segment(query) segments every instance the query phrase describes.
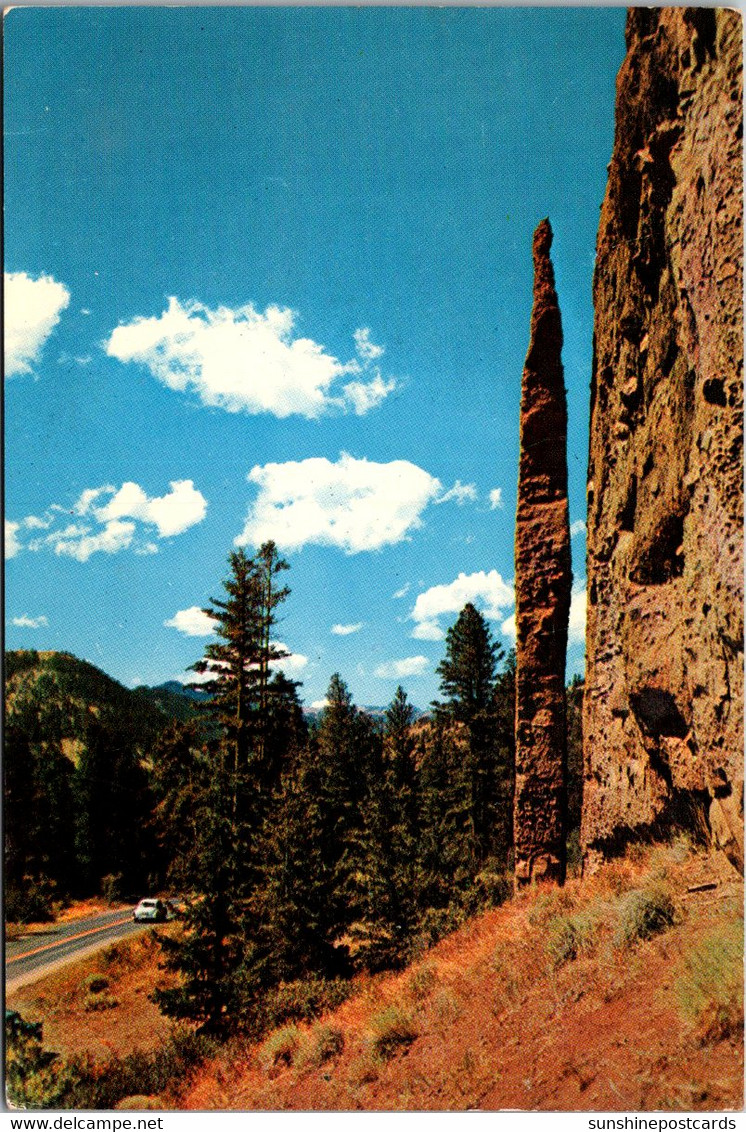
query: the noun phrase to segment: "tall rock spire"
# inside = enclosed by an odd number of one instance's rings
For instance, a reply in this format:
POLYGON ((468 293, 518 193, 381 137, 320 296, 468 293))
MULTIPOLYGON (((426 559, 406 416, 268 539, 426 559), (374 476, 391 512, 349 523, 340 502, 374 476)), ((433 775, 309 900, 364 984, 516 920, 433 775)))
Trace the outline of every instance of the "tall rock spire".
POLYGON ((517 682, 516 703, 515 864, 516 887, 534 880, 564 881, 566 862, 566 732, 565 667, 572 577, 567 494, 567 410, 561 354, 562 327, 551 259, 552 230, 548 218, 538 224, 533 239, 534 287, 530 341, 523 372, 520 423, 520 453, 515 552, 517 682))

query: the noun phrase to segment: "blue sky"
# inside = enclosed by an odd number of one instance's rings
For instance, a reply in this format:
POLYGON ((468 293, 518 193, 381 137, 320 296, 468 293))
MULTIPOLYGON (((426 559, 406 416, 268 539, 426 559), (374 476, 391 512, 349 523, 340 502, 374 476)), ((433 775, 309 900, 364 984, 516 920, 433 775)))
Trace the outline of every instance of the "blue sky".
POLYGON ((210 627, 198 609, 220 592, 230 549, 274 536, 291 564, 289 597, 277 635, 293 655, 287 666, 308 704, 322 700, 332 672, 340 671, 359 703, 386 704, 400 681, 421 707, 436 696, 444 633, 467 599, 483 608, 502 647, 510 648, 520 386, 531 308, 531 235, 547 214, 555 231, 553 254, 564 327, 570 433, 568 455, 576 591, 569 671, 582 668, 583 530, 592 327, 591 287, 596 230, 613 138, 614 79, 624 53, 623 9, 312 8, 19 8, 5 17, 6 219, 6 648, 66 649, 130 685, 178 678, 201 654, 210 627))

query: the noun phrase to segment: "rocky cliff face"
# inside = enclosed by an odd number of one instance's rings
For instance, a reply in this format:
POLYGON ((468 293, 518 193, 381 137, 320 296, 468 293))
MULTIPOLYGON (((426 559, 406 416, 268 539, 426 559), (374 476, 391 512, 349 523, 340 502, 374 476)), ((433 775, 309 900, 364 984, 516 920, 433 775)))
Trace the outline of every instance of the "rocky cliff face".
POLYGON ((567 410, 561 354, 562 328, 550 254, 552 232, 548 219, 538 224, 533 241, 534 287, 530 342, 523 372, 520 425, 520 454, 515 548, 516 560, 516 762, 514 827, 516 884, 520 886, 534 879, 563 881, 565 872, 566 771, 565 671, 571 580, 566 458, 567 410))
POLYGON ((743 776, 742 151, 741 25, 739 13, 718 9, 630 9, 627 26, 627 55, 618 77, 616 135, 600 223, 594 284, 595 332, 588 495, 588 611, 586 691, 584 715, 585 784, 582 836, 588 859, 644 827, 697 820, 696 810, 709 811, 713 832, 736 862, 743 776))

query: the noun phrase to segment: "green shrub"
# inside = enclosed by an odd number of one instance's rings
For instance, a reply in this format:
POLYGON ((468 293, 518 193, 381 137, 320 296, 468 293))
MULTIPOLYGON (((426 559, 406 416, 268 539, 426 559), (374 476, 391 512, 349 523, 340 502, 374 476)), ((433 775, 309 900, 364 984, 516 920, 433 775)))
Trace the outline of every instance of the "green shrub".
POLYGON ((122 1059, 117 1057, 101 1064, 94 1063, 91 1058, 75 1058, 65 1063, 57 1054, 43 1050, 40 1024, 26 1023, 18 1014, 10 1013, 6 1018, 6 1077, 9 1100, 19 1107, 35 1109, 76 1109, 111 1110, 124 1098, 136 1095, 156 1095, 189 1079, 195 1068, 213 1052, 213 1045, 207 1039, 187 1030, 175 1030, 166 1043, 152 1053, 135 1052, 122 1059))
POLYGON ((97 1012, 115 1008, 119 1006, 118 1000, 111 995, 104 993, 91 993, 86 996, 83 1004, 85 1012, 97 1012))
POLYGON ((101 892, 103 897, 108 903, 113 904, 118 902, 122 899, 123 893, 123 876, 121 872, 116 874, 108 874, 102 877, 101 882, 101 892))
POLYGON ((260 1062, 265 1070, 269 1070, 280 1064, 288 1066, 292 1065, 295 1055, 300 1047, 302 1034, 296 1025, 287 1025, 269 1035, 260 1048, 259 1055, 260 1062))
POLYGON ((165 1043, 154 1052, 148 1053, 137 1051, 122 1058, 114 1058, 100 1065, 87 1061, 73 1061, 66 1068, 70 1081, 61 1102, 51 1107, 78 1109, 113 1109, 123 1098, 138 1095, 157 1096, 188 1081, 197 1067, 214 1052, 213 1043, 205 1037, 185 1029, 176 1029, 165 1043))
POLYGON ((667 889, 660 886, 639 890, 634 890, 627 895, 621 906, 619 923, 615 936, 615 945, 620 946, 627 946, 651 937, 670 928, 676 922, 677 912, 673 897, 667 889))
POLYGON ((728 1038, 737 1038, 742 1035, 744 1022, 743 921, 712 931, 685 955, 679 966, 680 973, 675 988, 681 1013, 697 1030, 702 1044, 710 1044, 728 1038))
POLYGON ((371 1018, 370 1025, 373 1035, 373 1048, 375 1053, 384 1058, 392 1057, 400 1048, 409 1046, 417 1037, 419 1032, 411 1014, 397 1005, 392 1005, 371 1018))
POLYGON ((410 946, 410 955, 416 956, 421 954, 445 936, 458 927, 467 919, 469 914, 459 902, 454 902, 444 908, 430 907, 426 908, 420 919, 416 932, 413 936, 410 946))
POLYGON ((27 877, 21 885, 10 884, 6 887, 4 895, 5 922, 22 924, 48 922, 53 918, 53 900, 54 884, 44 878, 32 880, 27 877))
POLYGON ((512 880, 496 863, 488 861, 483 869, 474 879, 474 889, 477 907, 475 911, 482 907, 492 907, 499 906, 511 897, 513 892, 513 885, 512 880))
POLYGON ((41 1023, 29 1022, 15 1011, 6 1011, 5 1026, 5 1062, 7 1095, 11 1104, 20 1108, 41 1108, 53 1105, 64 1087, 61 1081, 61 1066, 58 1054, 43 1049, 41 1023))

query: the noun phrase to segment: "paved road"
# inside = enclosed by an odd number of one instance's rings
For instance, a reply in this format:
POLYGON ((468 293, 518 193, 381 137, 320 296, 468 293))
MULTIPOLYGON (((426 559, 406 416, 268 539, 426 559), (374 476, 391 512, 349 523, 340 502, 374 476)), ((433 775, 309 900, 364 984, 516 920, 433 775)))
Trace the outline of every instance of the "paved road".
POLYGON ((50 970, 134 933, 149 930, 152 925, 135 924, 132 919, 132 907, 123 906, 118 909, 90 917, 59 924, 51 924, 44 930, 6 943, 5 969, 6 973, 6 991, 13 990, 46 974, 50 970))

